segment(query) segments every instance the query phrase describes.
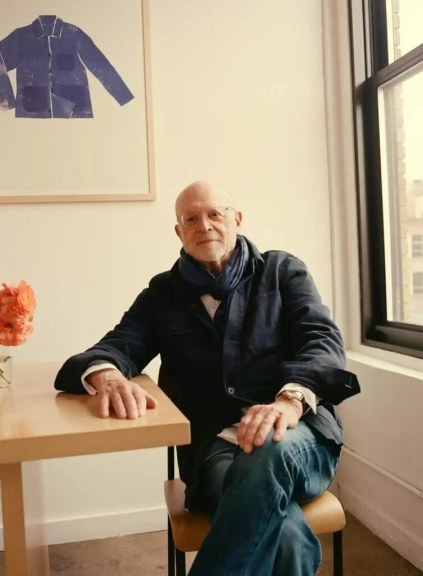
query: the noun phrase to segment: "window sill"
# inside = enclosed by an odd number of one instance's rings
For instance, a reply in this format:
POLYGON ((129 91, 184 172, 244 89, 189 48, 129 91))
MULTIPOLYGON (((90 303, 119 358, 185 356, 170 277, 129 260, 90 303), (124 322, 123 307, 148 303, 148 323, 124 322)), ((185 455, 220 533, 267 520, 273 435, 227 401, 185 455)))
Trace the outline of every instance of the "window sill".
POLYGON ((363 345, 359 345, 354 350, 348 349, 346 352, 348 361, 365 365, 403 376, 419 380, 423 383, 423 360, 421 359, 390 352, 380 349, 368 347, 363 345))

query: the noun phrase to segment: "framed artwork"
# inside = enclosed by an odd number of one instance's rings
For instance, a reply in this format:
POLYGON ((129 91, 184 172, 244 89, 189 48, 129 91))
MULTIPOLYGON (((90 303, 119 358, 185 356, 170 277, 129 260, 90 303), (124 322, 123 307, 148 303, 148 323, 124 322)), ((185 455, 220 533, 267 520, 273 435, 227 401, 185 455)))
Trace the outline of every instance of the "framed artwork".
POLYGON ((0 203, 124 201, 155 200, 155 176, 150 63, 149 8, 148 0, 71 0, 18 0, 10 10, 9 0, 0 0, 0 190, 0 203))

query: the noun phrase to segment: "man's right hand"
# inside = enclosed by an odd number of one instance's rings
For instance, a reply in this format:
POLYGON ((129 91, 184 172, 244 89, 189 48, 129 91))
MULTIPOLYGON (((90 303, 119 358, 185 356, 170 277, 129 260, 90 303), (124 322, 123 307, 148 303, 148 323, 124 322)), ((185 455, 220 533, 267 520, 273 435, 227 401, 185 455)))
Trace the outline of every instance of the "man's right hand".
POLYGON ((104 418, 109 417, 111 409, 113 410, 117 417, 123 419, 127 418, 134 419, 144 415, 147 409, 155 408, 157 405, 157 400, 135 383, 126 379, 119 370, 106 368, 92 373, 86 377, 86 381, 95 388, 98 394, 98 401, 99 415, 104 418))

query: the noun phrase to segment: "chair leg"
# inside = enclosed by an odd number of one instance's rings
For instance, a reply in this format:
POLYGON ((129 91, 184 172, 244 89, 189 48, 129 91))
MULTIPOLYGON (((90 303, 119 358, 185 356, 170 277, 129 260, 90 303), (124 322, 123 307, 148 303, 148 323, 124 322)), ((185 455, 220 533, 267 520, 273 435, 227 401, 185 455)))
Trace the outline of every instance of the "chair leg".
POLYGON ((176 564, 176 576, 186 576, 186 568, 185 557, 185 553, 175 548, 176 564))
POLYGON ((334 572, 334 576, 343 576, 343 549, 342 534, 342 530, 333 533, 333 558, 334 572))
POLYGON ((167 525, 168 548, 168 576, 175 576, 175 548, 173 538, 173 534, 171 524, 168 516, 167 522, 168 526, 167 525))

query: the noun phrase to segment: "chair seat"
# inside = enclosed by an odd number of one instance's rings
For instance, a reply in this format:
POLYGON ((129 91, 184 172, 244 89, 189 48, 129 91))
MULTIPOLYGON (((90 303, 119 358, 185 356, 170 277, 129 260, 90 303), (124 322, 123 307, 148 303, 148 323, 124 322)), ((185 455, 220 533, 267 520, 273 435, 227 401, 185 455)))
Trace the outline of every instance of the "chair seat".
MULTIPOLYGON (((185 485, 180 479, 166 480, 164 487, 165 498, 172 529, 174 542, 177 549, 183 552, 190 552, 198 550, 207 534, 210 527, 210 520, 207 515, 199 512, 188 511, 184 506, 185 494, 185 485)), ((338 532, 344 528, 346 521, 343 509, 338 499, 327 491, 316 499, 303 505, 302 509, 309 525, 315 534, 322 534, 338 532)))
POLYGON ((346 524, 345 514, 341 504, 337 498, 330 491, 325 491, 317 498, 301 506, 303 512, 309 526, 315 534, 325 534, 337 532, 343 529, 346 524))

